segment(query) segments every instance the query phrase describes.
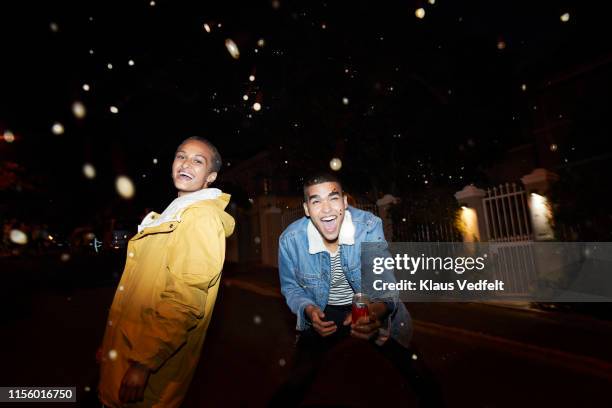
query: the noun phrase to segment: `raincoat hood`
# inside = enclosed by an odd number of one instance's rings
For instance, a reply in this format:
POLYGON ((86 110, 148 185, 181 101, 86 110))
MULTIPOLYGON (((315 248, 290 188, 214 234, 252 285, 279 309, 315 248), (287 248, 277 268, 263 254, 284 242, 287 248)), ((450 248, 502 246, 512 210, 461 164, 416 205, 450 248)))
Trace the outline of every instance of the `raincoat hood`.
POLYGON ((155 212, 148 213, 138 227, 138 233, 142 232, 146 229, 157 227, 166 222, 173 221, 180 222, 185 211, 190 207, 199 208, 205 206, 209 206, 219 211, 215 211, 220 218, 225 232, 225 236, 228 237, 232 234, 235 226, 235 221, 229 214, 224 211, 228 204, 231 196, 215 188, 208 188, 178 197, 160 214, 155 212))

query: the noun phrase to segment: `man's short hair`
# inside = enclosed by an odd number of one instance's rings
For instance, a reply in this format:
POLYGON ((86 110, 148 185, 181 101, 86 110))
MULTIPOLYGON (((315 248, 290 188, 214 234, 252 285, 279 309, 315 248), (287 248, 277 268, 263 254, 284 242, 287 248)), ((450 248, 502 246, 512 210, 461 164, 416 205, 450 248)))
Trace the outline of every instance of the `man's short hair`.
POLYGON ((195 140, 203 143, 208 146, 212 153, 212 162, 210 165, 211 171, 215 172, 219 172, 222 166, 222 159, 220 154, 216 147, 208 140, 202 137, 198 136, 191 136, 182 141, 179 145, 179 147, 188 141, 195 140))
POLYGON ((311 186, 327 182, 331 182, 339 184, 341 190, 343 190, 341 181, 338 177, 330 173, 324 172, 316 173, 305 179, 303 186, 304 202, 308 202, 308 198, 306 192, 307 188, 311 186))

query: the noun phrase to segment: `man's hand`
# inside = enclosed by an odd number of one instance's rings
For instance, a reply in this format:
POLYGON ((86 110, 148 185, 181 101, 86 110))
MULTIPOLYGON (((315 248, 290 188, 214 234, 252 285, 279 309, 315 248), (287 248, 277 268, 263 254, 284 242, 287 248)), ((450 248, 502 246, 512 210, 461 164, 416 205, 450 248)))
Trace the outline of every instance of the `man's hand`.
POLYGON ((122 381, 119 392, 119 398, 122 403, 134 402, 143 400, 145 388, 150 374, 149 368, 137 363, 132 363, 132 364, 125 374, 122 381))
POLYGON ((334 333, 337 329, 336 324, 332 321, 324 321, 325 314, 319 307, 312 305, 308 305, 305 309, 305 313, 310 319, 316 332, 323 337, 329 336, 334 333))
POLYGON ((351 336, 365 340, 369 340, 377 336, 379 327, 381 327, 381 323, 374 312, 370 312, 369 316, 363 316, 358 319, 356 323, 351 324, 351 336))
POLYGON ((362 339, 367 340, 374 338, 378 335, 378 330, 382 325, 381 320, 387 313, 387 306, 383 303, 372 303, 369 305, 370 315, 359 318, 356 323, 352 323, 352 313, 348 314, 343 323, 345 325, 351 325, 351 336, 362 339))

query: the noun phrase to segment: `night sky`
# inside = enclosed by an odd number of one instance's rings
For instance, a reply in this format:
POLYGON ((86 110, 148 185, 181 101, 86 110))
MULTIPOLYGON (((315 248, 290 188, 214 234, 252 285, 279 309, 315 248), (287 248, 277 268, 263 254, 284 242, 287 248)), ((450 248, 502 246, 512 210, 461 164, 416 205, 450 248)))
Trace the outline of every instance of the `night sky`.
MULTIPOLYGON (((535 127, 534 108, 553 79, 597 61, 608 59, 607 73, 612 49, 608 15, 592 2, 512 1, 250 1, 246 2, 108 1, 79 2, 19 2, 19 6, 0 5, 2 61, 0 80, 0 130, 7 139, 0 142, 0 153, 4 168, 18 177, 0 192, 9 205, 3 209, 17 215, 15 206, 59 219, 69 213, 83 219, 127 206, 140 214, 145 206, 161 210, 172 197, 169 165, 178 142, 191 135, 202 135, 216 144, 230 167, 264 150, 269 150, 280 174, 298 179, 310 170, 328 167, 329 159, 340 157, 344 165, 341 173, 357 191, 370 185, 399 194, 436 185, 458 190, 470 182, 486 182, 484 171, 510 148, 531 141, 535 127), (132 201, 122 200, 115 191, 114 179, 121 174, 131 177, 137 192, 132 201), (76 118, 71 106, 78 100, 87 109, 84 118, 76 118), (97 172, 94 180, 83 177, 83 164, 91 163, 97 172), (231 38, 241 55, 234 59, 225 43, 231 38), (424 18, 417 17, 419 7, 424 9, 424 18), (7 131, 16 139, 8 144, 7 131)), ((598 140, 609 134, 610 99, 590 100, 588 138, 578 132, 571 143, 557 147, 565 159, 580 160, 601 148, 598 140)), ((576 100, 559 108, 577 112, 576 100)))

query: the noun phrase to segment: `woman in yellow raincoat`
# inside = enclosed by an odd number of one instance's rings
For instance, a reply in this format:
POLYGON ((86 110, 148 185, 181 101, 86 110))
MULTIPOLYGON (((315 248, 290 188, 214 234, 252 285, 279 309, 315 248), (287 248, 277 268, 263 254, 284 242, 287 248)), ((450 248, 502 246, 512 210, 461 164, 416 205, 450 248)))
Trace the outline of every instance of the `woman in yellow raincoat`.
POLYGON ((125 267, 111 307, 101 348, 99 398, 106 407, 179 407, 185 395, 199 359, 201 349, 211 317, 218 290, 225 253, 225 240, 234 230, 234 219, 224 211, 230 197, 219 190, 207 186, 215 180, 221 165, 221 158, 215 147, 204 139, 193 137, 186 140, 178 147, 172 167, 172 177, 179 196, 161 214, 149 213, 138 227, 139 232, 129 241, 125 267))

